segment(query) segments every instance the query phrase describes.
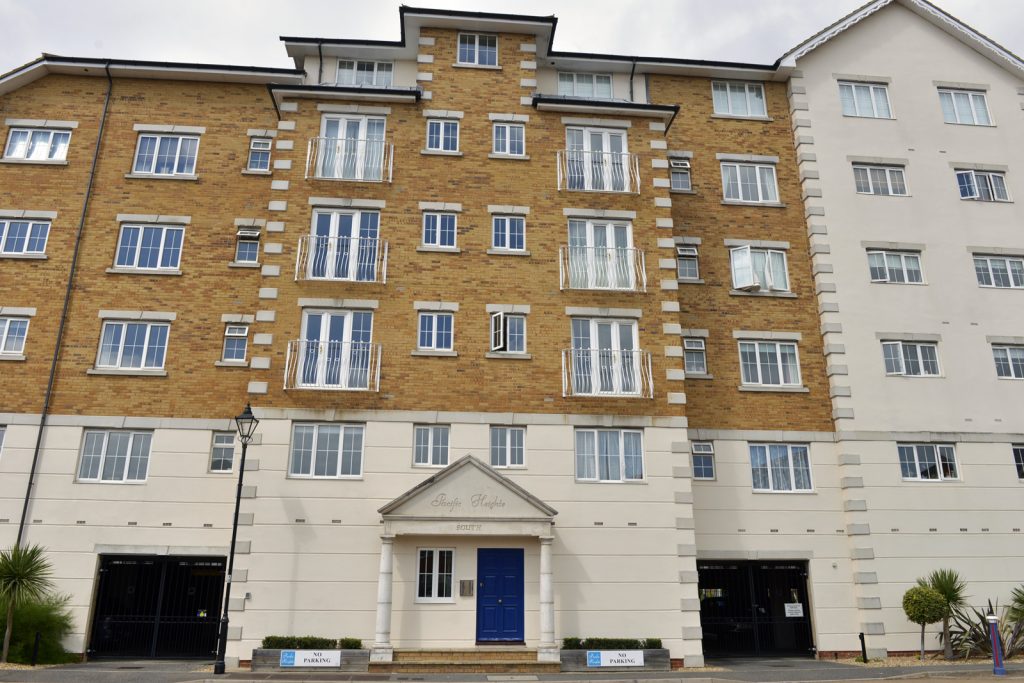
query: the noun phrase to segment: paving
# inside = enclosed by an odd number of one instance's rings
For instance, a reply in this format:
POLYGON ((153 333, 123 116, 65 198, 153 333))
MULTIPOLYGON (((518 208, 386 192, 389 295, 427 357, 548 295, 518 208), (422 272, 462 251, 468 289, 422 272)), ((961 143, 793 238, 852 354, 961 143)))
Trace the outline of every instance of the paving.
MULTIPOLYGON (((723 683, 727 681, 777 683, 812 681, 857 681, 915 679, 970 681, 995 681, 990 664, 951 665, 938 664, 894 667, 868 667, 834 662, 795 658, 791 659, 717 659, 708 662, 708 669, 676 672, 509 675, 467 674, 463 675, 423 674, 255 673, 246 670, 235 670, 222 677, 212 676, 209 662, 185 661, 138 661, 108 660, 51 668, 11 670, 0 669, 0 683, 228 683, 283 681, 293 683, 333 681, 379 681, 399 683, 527 683, 531 682, 572 683, 576 681, 594 681, 606 683, 723 683)), ((1007 664, 1008 678, 1024 680, 1024 662, 1007 664)))

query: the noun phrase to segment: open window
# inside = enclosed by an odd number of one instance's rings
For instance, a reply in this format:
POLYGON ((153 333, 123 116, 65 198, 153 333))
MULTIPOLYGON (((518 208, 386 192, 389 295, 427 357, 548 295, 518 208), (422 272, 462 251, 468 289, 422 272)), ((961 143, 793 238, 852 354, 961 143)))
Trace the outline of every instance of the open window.
POLYGON ((670 159, 670 189, 674 191, 691 191, 692 187, 690 173, 691 165, 689 159, 670 159))
POLYGON ((768 291, 790 291, 785 251, 752 248, 748 245, 731 249, 731 257, 733 285, 736 290, 751 292, 768 291))
POLYGON ((490 348, 491 352, 513 353, 522 354, 526 352, 525 321, 525 316, 517 314, 511 314, 504 312, 491 313, 490 320, 490 337, 491 341, 490 348))

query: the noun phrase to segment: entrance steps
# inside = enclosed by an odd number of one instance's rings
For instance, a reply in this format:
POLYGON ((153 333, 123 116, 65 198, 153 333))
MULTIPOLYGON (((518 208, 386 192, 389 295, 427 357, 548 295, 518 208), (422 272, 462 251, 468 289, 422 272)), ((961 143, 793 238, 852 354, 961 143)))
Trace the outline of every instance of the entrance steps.
POLYGON ((386 673, 556 673, 560 671, 560 662, 537 662, 537 650, 514 646, 508 647, 483 646, 469 649, 394 649, 392 662, 369 662, 369 672, 386 673))

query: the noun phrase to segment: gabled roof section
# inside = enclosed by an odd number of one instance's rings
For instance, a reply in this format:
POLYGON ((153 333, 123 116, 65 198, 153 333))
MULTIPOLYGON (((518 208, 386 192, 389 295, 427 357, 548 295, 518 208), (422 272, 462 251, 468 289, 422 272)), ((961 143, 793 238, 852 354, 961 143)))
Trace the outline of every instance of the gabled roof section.
POLYGON ((796 61, 884 8, 894 3, 901 5, 970 47, 1003 68, 1018 76, 1024 76, 1024 60, 986 36, 926 0, 873 0, 824 29, 793 48, 780 58, 778 64, 784 68, 792 68, 796 66, 796 61))
POLYGON ((499 489, 503 489, 530 508, 535 510, 535 514, 545 517, 554 517, 558 512, 541 500, 472 455, 466 455, 377 510, 384 516, 396 513, 416 499, 433 491, 441 489, 449 480, 468 468, 494 482, 499 489))
POLYGON ((264 84, 275 83, 302 84, 304 72, 298 69, 269 68, 252 66, 130 60, 97 58, 69 57, 44 53, 40 58, 0 75, 0 96, 29 84, 49 74, 64 74, 101 77, 106 77, 108 69, 112 78, 137 78, 150 79, 264 84))

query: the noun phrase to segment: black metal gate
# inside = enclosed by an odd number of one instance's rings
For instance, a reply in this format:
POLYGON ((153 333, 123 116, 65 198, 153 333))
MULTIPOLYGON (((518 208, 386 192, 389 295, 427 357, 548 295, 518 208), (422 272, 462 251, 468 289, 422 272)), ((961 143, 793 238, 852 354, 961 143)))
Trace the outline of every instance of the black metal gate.
POLYGON ((815 651, 809 609, 806 562, 752 562, 700 561, 698 565, 703 647, 706 654, 728 656, 813 655, 815 651))
POLYGON ((149 658, 202 658, 215 655, 226 561, 218 557, 101 556, 95 609, 89 649, 90 656, 149 658))

